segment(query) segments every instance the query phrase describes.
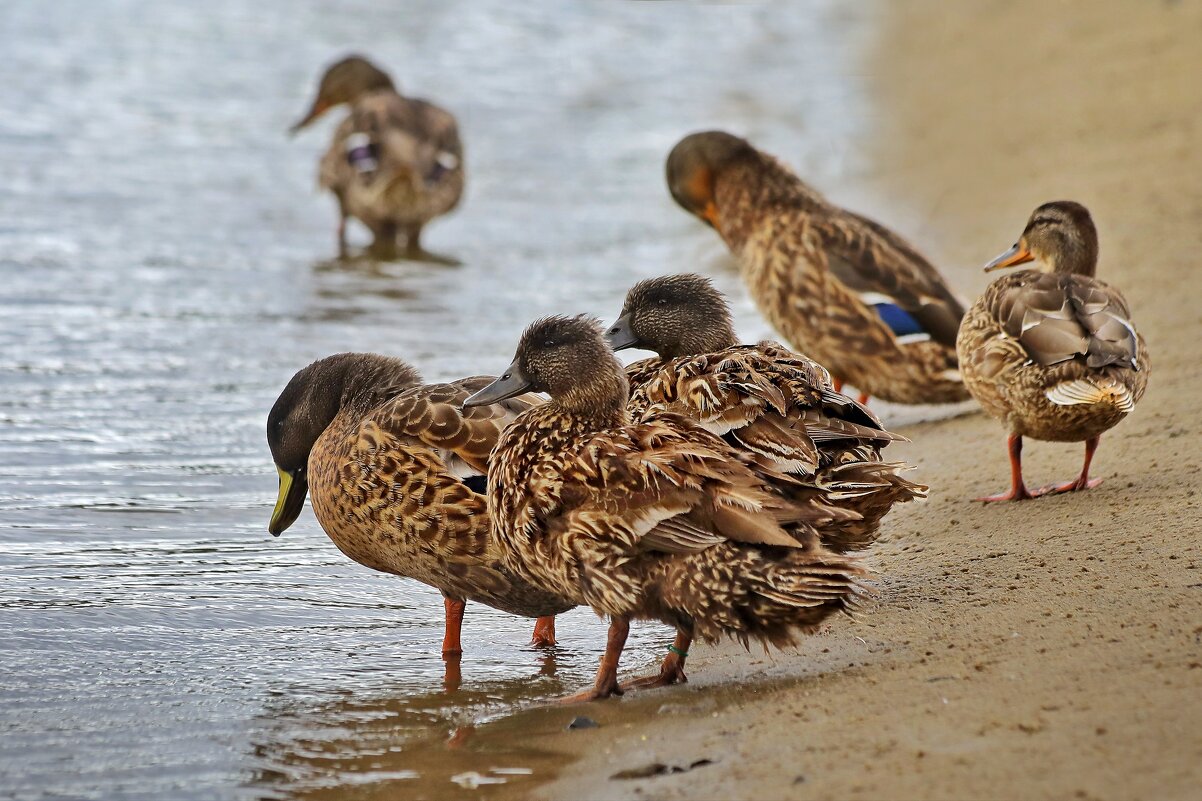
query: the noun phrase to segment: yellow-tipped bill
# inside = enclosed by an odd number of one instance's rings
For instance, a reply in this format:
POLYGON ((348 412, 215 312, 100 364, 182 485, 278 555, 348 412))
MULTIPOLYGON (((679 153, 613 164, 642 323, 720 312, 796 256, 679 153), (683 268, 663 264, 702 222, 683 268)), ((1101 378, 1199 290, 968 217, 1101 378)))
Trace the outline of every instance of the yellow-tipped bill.
POLYGON ((1026 263, 1031 261, 1035 258, 1025 246, 1020 242, 984 266, 984 271, 986 272, 1026 263))
POLYGON ((267 529, 273 536, 278 536, 296 520, 302 510, 307 492, 307 480, 303 469, 289 472, 277 466, 279 477, 279 488, 277 500, 267 529))

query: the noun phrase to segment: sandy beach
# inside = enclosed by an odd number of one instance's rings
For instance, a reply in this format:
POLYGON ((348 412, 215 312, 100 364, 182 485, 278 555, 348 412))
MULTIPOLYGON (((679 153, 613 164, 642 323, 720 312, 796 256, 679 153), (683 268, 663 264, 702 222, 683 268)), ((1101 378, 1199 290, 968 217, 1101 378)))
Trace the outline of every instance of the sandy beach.
MULTIPOLYGON (((731 647, 694 649, 689 685, 571 709, 539 709, 504 723, 504 732, 534 732, 530 746, 574 759, 536 793, 541 798, 1197 798, 1202 780, 1202 508, 1197 399, 1202 393, 1198 338, 1202 318, 1192 286, 1202 245, 1202 89, 1202 5, 1130 2, 1089 3, 893 3, 869 70, 881 112, 873 169, 844 194, 884 198, 868 211, 914 238, 967 296, 975 296, 987 282, 978 266, 1013 243, 1032 207, 1049 199, 1073 198, 1092 208, 1103 247, 1099 275, 1124 289, 1149 344, 1154 370, 1149 392, 1136 412, 1103 440, 1095 466, 1104 483, 1091 492, 986 508, 970 498, 1002 489, 1008 479, 1002 428, 979 412, 903 429, 913 442, 896 450, 932 488, 930 501, 895 510, 873 560, 881 572, 878 603, 859 623, 840 621, 793 653, 767 655, 731 647), (563 731, 576 713, 596 719, 599 729, 563 731)), ((1029 442, 1025 456, 1029 483, 1039 485, 1076 475, 1082 447, 1029 442)), ((481 729, 480 749, 495 735, 481 729)))

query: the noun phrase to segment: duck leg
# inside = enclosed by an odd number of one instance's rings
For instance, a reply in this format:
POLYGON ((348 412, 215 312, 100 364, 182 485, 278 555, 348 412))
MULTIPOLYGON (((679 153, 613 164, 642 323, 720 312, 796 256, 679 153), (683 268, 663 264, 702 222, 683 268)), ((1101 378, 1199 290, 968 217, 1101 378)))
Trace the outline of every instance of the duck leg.
POLYGON ((555 616, 551 615, 537 618, 535 623, 530 645, 538 647, 547 647, 556 645, 555 626, 555 616))
POLYGON ((347 223, 349 215, 342 197, 338 195, 338 209, 339 219, 336 230, 336 234, 338 247, 338 258, 345 259, 348 255, 348 246, 346 237, 347 229, 347 223))
POLYGON ((1011 434, 1008 439, 1008 443, 1011 471, 1011 488, 1009 492, 990 496, 981 497, 974 499, 983 502, 995 502, 1032 499, 1036 496, 1029 492, 1023 480, 1021 462, 1022 440, 1021 435, 1011 434))
POLYGON ((832 381, 834 391, 841 393, 844 383, 843 379, 837 378, 833 378, 832 381))
POLYGON ((870 395, 866 392, 861 392, 858 397, 858 403, 861 405, 865 405, 869 400, 870 395))
POLYGON ((444 657, 462 654, 461 639, 461 626, 464 615, 466 604, 464 600, 444 597, 445 623, 444 638, 442 648, 442 653, 444 657))
POLYGON ((1036 496, 1086 490, 1095 487, 1100 484, 1102 479, 1089 479, 1089 470, 1093 456, 1100 441, 1100 436, 1087 439, 1083 468, 1078 478, 1072 481, 1060 484, 1054 484, 1036 490, 1034 494, 1036 496))
POLYGON ((622 617, 611 618, 606 649, 601 659, 596 680, 593 688, 561 699, 560 702, 565 704, 602 699, 615 695, 622 695, 623 691, 617 680, 617 666, 629 632, 629 619, 622 617))
POLYGON ((451 257, 445 256, 427 251, 421 246, 420 239, 423 228, 422 224, 412 224, 404 227, 403 232, 406 238, 406 243, 403 255, 405 259, 447 266, 459 266, 461 262, 451 257))
POLYGON ((672 685, 678 683, 687 683, 687 677, 684 671, 684 665, 693 636, 691 624, 690 626, 678 626, 676 637, 661 665, 660 671, 656 674, 634 679, 622 685, 623 689, 647 689, 672 685))

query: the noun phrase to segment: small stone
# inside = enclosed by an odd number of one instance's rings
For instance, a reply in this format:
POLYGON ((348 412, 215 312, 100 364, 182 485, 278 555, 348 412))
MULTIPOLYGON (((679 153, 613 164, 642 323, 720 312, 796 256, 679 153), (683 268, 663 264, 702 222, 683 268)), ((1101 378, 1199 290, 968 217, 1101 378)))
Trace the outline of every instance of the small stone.
POLYGON ((577 716, 567 725, 566 730, 573 730, 598 728, 600 724, 594 720, 586 716, 577 716))

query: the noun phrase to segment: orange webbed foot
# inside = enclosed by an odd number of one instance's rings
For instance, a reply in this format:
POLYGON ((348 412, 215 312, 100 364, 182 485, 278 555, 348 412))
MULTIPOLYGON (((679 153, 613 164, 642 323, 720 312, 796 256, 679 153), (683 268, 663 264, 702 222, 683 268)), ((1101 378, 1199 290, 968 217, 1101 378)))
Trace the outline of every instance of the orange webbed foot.
POLYGON ((680 683, 687 683, 688 679, 684 671, 683 660, 671 653, 664 661, 658 673, 629 680, 621 685, 623 690, 641 690, 669 686, 680 683))
POLYGON ((1102 479, 1078 479, 1072 481, 1059 484, 1053 484, 1035 490, 1033 494, 1037 498, 1045 495, 1081 491, 1094 488, 1102 483, 1102 479))

